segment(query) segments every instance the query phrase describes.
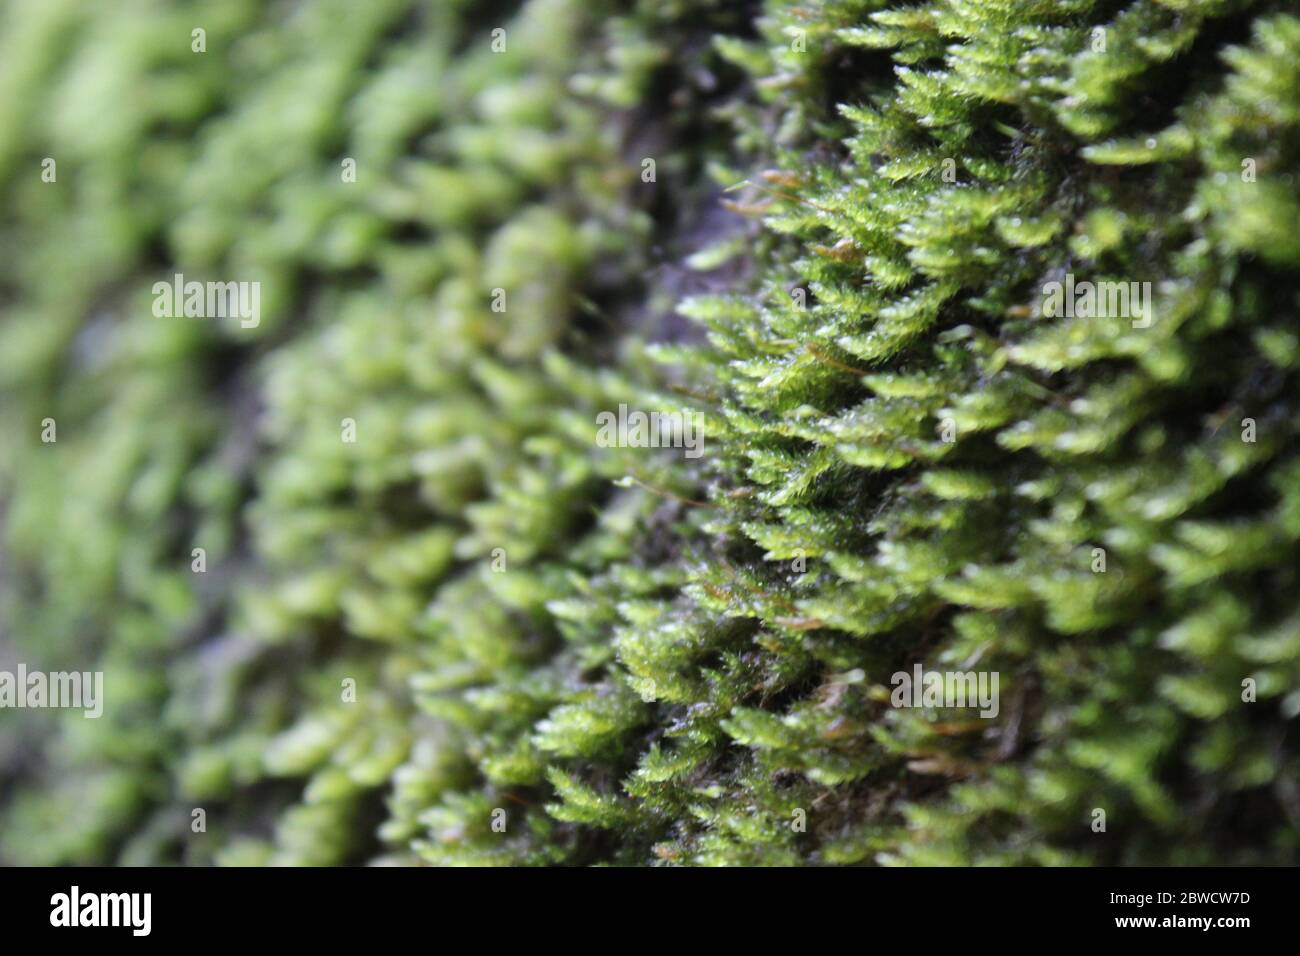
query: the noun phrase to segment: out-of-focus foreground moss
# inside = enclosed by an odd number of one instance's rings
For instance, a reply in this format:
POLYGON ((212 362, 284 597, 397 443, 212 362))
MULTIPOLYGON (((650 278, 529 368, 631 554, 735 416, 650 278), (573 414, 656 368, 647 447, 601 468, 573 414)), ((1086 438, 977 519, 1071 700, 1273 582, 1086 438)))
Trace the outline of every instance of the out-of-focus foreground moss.
POLYGON ((1295 862, 1300 840, 1300 463, 1296 443, 1300 229, 1300 20, 1281 3, 1241 0, 834 2, 265 2, 97 4, 10 3, 0 23, 0 489, 4 538, 2 663, 106 671, 106 713, 0 711, 0 859, 7 862, 402 863, 1295 862), (890 708, 889 676, 914 664, 1001 674, 997 719, 890 708), (262 282, 262 324, 153 317, 150 286, 174 275, 262 282), (705 456, 595 445, 595 413, 621 404, 702 412, 705 456), (1153 283, 1154 322, 1040 316, 1042 285, 1065 275, 1153 283))

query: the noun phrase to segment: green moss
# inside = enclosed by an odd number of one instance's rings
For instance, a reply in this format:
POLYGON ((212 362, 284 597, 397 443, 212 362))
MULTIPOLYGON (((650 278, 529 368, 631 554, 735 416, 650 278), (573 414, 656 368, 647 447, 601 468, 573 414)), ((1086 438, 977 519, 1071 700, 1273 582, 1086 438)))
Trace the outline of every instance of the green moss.
POLYGON ((1294 862, 1300 643, 1297 638, 1296 177, 1300 172, 1300 20, 1270 2, 775 2, 751 12, 723 3, 391 3, 170 6, 121 17, 57 3, 11 7, 0 41, 3 320, 0 329, 5 658, 106 672, 106 717, 0 712, 0 860, 23 862, 630 864, 1294 862), (891 674, 918 665, 1001 674, 1001 712, 990 720, 889 706, 891 674), (174 273, 262 281, 261 325, 153 318, 148 289, 174 273), (594 418, 620 404, 704 414, 705 457, 596 445, 594 418), (1066 277, 1151 282, 1154 321, 1042 316, 1045 284, 1066 277), (208 29, 207 54, 189 52, 193 26, 208 29), (40 181, 44 156, 58 158, 58 183, 40 181), (58 443, 39 442, 44 417, 58 420, 58 443))

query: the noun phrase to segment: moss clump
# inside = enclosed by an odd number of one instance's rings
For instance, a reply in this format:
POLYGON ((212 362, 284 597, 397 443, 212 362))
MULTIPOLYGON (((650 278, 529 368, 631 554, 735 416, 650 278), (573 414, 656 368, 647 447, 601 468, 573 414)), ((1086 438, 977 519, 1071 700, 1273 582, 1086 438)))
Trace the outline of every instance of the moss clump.
POLYGON ((0 712, 0 858, 14 862, 433 863, 1270 863, 1295 861, 1297 748, 1285 733, 1300 708, 1296 342, 1300 149, 1300 21, 1278 2, 770 2, 759 11, 706 2, 422 4, 229 5, 209 16, 170 7, 133 18, 47 3, 10 9, 0 51, 5 317, 0 329, 8 657, 106 672, 106 717, 0 712), (174 272, 262 280, 265 319, 257 329, 152 317, 147 290, 174 272), (997 718, 889 707, 891 674, 915 666, 1000 673, 997 718), (705 457, 596 446, 594 417, 622 403, 705 415, 705 457), (1151 318, 1043 316, 1045 286, 1065 278, 1152 283, 1151 318), (189 51, 195 23, 207 28, 208 54, 189 51), (58 420, 58 443, 39 442, 43 417, 58 420), (58 183, 40 181, 44 156, 58 159, 58 183))

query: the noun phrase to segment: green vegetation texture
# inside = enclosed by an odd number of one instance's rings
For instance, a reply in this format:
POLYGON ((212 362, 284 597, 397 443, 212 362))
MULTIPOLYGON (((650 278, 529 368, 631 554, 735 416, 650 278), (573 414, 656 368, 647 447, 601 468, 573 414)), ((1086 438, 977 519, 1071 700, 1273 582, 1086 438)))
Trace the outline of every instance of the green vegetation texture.
POLYGON ((1289 3, 1242 0, 801 0, 154 2, 43 0, 0 9, 0 666, 104 671, 105 713, 0 710, 0 861, 14 863, 622 865, 1296 863, 1300 853, 1300 18, 1289 3), (999 715, 890 707, 891 674, 915 666, 1000 673, 999 715), (185 277, 261 282, 261 324, 153 316, 152 283, 185 277), (597 446, 595 415, 620 406, 702 413, 705 453, 597 446), (1152 283, 1153 321, 1042 315, 1043 285, 1066 277, 1152 283))

